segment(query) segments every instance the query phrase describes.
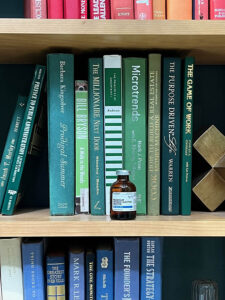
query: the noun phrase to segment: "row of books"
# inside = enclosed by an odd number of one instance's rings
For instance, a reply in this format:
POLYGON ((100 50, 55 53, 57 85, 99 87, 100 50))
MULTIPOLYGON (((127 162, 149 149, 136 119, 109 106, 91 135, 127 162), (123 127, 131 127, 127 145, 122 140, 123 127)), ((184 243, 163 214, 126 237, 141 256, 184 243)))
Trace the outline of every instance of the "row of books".
POLYGON ((143 20, 158 19, 162 20, 166 19, 173 20, 186 20, 190 19, 203 20, 211 19, 220 20, 225 20, 225 2, 222 0, 144 0, 89 0, 25 0, 25 17, 28 18, 70 19, 134 19, 143 20))
POLYGON ((94 241, 85 238, 85 243, 78 239, 71 240, 68 245, 58 246, 64 242, 60 240, 52 242, 48 239, 27 238, 22 240, 20 238, 0 239, 1 279, 1 292, 0 299, 9 300, 29 300, 33 299, 42 300, 48 299, 73 300, 101 300, 99 299, 117 300, 128 299, 135 300, 139 299, 144 300, 151 299, 158 300, 162 300, 162 268, 163 238, 145 237, 141 238, 119 238, 99 240, 93 243, 97 246, 90 248, 94 241))

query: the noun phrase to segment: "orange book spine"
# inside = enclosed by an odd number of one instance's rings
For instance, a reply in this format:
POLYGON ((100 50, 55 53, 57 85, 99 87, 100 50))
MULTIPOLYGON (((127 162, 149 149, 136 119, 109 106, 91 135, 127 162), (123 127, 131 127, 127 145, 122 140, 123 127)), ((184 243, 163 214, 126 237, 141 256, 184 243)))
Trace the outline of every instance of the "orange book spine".
POLYGON ((166 5, 165 0, 153 0, 153 19, 163 20, 166 19, 166 5))
POLYGON ((187 20, 192 19, 192 0, 167 0, 167 19, 174 20, 187 20))

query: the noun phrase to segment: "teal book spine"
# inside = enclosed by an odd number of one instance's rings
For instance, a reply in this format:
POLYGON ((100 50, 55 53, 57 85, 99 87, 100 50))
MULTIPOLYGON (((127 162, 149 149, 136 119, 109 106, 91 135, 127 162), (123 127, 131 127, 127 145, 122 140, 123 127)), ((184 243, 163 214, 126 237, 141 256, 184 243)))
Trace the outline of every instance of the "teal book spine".
POLYGON ((23 119, 27 101, 27 98, 22 96, 18 96, 18 99, 16 105, 11 122, 9 129, 8 134, 3 152, 0 167, 0 209, 1 209, 5 194, 8 181, 13 161, 17 144, 23 119))
POLYGON ((142 58, 125 58, 123 61, 123 114, 124 133, 123 137, 124 143, 124 168, 131 172, 130 179, 136 186, 137 204, 137 214, 146 214, 146 208, 147 178, 146 174, 147 168, 146 150, 147 120, 146 121, 147 113, 147 91, 146 72, 147 70, 146 59, 142 58))
POLYGON ((89 61, 89 124, 89 133, 90 165, 89 163, 90 171, 90 197, 91 215, 105 215, 105 191, 104 150, 104 109, 103 86, 103 62, 101 58, 90 58, 89 61))
POLYGON ((162 175, 161 179, 162 185, 162 215, 175 215, 179 214, 179 201, 180 171, 180 117, 181 95, 181 58, 164 58, 163 65, 164 74, 163 75, 163 91, 162 114, 162 175))
POLYGON ((12 215, 14 210, 20 187, 21 180, 25 164, 27 154, 33 129, 34 124, 36 115, 38 108, 42 88, 45 75, 45 66, 37 65, 35 71, 33 78, 25 112, 16 149, 7 187, 2 210, 2 214, 8 215, 12 215))
POLYGON ((75 182, 75 165, 74 158, 75 154, 74 147, 74 69, 74 56, 71 54, 49 54, 47 57, 47 82, 48 116, 48 140, 49 180, 50 215, 74 215, 75 182))
POLYGON ((182 118, 181 131, 182 129, 181 138, 181 189, 180 193, 181 197, 181 215, 191 215, 191 204, 192 182, 192 145, 193 123, 193 101, 194 91, 193 87, 194 83, 194 57, 186 57, 184 61, 184 85, 182 109, 182 118))

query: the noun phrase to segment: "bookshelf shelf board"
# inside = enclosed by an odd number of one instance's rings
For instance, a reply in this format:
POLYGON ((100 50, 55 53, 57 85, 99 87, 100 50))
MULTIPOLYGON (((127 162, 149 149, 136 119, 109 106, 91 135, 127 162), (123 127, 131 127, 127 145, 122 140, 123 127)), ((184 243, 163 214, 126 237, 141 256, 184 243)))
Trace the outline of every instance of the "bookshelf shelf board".
POLYGON ((225 21, 178 21, 166 20, 162 21, 154 20, 147 21, 135 20, 46 20, 24 19, 0 19, 0 39, 1 43, 0 52, 0 63, 41 63, 45 62, 46 54, 50 52, 63 52, 84 53, 93 51, 97 51, 100 55, 107 52, 118 52, 119 50, 130 51, 134 50, 155 51, 172 50, 173 54, 190 55, 195 55, 197 63, 218 64, 225 64, 225 21))
POLYGON ((41 210, 17 212, 14 216, 0 216, 0 237, 13 237, 58 236, 62 237, 77 236, 210 236, 225 236, 225 212, 218 212, 214 213, 204 212, 193 212, 191 216, 158 216, 154 217, 146 216, 138 216, 136 220, 130 221, 112 221, 109 217, 103 216, 79 215, 66 217, 60 216, 54 217, 49 215, 49 209, 41 209, 41 210))

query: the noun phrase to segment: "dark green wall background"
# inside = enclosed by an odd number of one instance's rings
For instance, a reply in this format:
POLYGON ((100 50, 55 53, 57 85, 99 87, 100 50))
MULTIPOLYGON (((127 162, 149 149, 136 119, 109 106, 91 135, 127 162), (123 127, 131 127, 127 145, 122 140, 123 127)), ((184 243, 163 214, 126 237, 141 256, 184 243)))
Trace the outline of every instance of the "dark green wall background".
POLYGON ((23 18, 24 16, 24 7, 23 0, 1 0, 0 3, 0 18, 23 18))

